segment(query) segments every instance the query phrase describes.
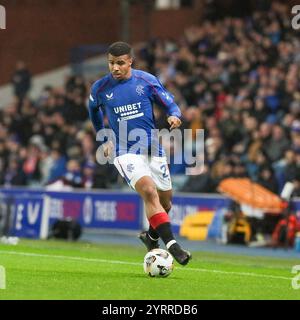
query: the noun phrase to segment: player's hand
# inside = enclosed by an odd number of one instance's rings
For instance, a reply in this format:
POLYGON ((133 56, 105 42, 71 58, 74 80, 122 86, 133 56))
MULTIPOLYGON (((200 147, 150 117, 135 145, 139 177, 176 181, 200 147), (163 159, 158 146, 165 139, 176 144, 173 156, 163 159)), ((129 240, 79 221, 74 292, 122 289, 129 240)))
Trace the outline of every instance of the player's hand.
POLYGON ((103 143, 103 148, 104 156, 106 157, 110 157, 112 154, 114 146, 112 142, 113 141, 107 141, 104 145, 103 143))
POLYGON ((170 130, 174 129, 172 128, 177 128, 181 125, 181 121, 178 117, 174 116, 169 116, 167 119, 167 120, 170 125, 170 130))

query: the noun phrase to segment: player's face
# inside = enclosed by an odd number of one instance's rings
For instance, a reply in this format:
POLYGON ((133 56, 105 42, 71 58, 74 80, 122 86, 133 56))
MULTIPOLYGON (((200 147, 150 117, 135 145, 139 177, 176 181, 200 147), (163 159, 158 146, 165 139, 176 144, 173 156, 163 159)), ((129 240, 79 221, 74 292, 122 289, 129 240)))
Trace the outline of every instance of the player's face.
POLYGON ((128 55, 127 54, 119 56, 114 56, 110 54, 108 54, 108 59, 109 69, 113 77, 117 80, 122 80, 130 78, 131 74, 131 72, 132 58, 128 55))

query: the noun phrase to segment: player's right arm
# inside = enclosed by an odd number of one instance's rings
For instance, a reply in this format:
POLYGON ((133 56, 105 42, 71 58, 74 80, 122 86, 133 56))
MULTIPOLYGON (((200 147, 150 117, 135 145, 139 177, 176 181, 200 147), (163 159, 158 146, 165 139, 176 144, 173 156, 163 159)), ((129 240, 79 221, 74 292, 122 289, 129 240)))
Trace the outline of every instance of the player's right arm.
POLYGON ((101 103, 99 98, 97 94, 97 82, 92 86, 89 98, 88 109, 90 119, 96 132, 96 133, 100 130, 104 128, 103 115, 103 113, 100 107, 101 107, 101 103))
MULTIPOLYGON (((92 87, 91 90, 89 98, 88 108, 89 114, 90 119, 96 132, 97 133, 104 128, 103 113, 101 109, 101 104, 99 96, 97 94, 98 89, 97 84, 96 82, 92 87)), ((107 141, 107 139, 106 139, 99 144, 104 146, 103 147, 104 156, 107 157, 111 154, 113 149, 113 145, 111 141, 107 141)))

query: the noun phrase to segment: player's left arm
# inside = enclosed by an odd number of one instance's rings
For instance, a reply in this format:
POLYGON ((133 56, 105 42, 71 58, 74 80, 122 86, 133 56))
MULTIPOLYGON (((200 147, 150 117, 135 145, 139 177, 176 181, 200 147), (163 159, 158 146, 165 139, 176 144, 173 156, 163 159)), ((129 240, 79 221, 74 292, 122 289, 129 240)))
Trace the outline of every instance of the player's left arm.
POLYGON ((181 126, 181 119, 176 116, 169 116, 167 119, 167 120, 170 125, 170 130, 174 129, 172 128, 177 128, 181 126))
POLYGON ((153 89, 152 92, 154 100, 158 105, 166 109, 168 116, 167 120, 170 125, 170 129, 177 128, 181 125, 181 112, 178 106, 174 101, 174 97, 171 93, 167 91, 157 78, 155 78, 152 82, 153 89))

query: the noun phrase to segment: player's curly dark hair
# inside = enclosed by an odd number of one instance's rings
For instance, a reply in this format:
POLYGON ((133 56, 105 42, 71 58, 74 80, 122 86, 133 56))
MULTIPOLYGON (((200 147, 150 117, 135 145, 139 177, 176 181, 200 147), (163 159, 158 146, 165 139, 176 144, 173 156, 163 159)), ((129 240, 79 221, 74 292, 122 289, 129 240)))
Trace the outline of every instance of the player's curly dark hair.
POLYGON ((128 54, 131 58, 133 54, 133 52, 132 47, 127 43, 125 42, 119 41, 110 45, 108 49, 107 53, 117 57, 123 55, 128 54))

